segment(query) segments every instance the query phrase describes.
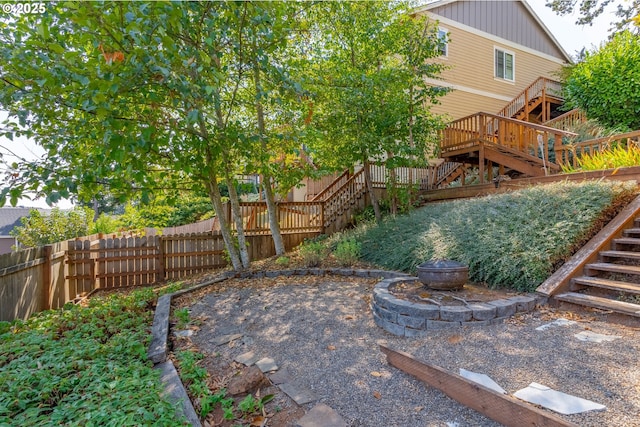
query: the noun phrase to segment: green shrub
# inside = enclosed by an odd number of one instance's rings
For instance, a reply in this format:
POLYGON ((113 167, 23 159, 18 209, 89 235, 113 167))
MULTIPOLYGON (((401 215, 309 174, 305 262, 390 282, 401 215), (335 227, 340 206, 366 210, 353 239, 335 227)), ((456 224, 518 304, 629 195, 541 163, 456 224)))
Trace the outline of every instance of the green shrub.
POLYGON ((351 234, 361 245, 362 259, 386 268, 414 273, 417 265, 431 259, 453 259, 467 264, 470 269, 470 280, 484 282, 493 287, 506 287, 523 291, 532 291, 546 279, 562 260, 569 256, 579 243, 584 240, 590 229, 617 197, 629 194, 629 187, 613 182, 591 182, 580 183, 559 183, 475 199, 430 204, 407 215, 385 220, 378 226, 369 226, 353 230, 351 234))
POLYGON ((323 243, 319 241, 306 241, 299 246, 298 252, 302 260, 303 266, 308 267, 317 267, 321 265, 322 261, 326 258, 327 250, 323 243))
MULTIPOLYGON (((640 165, 640 148, 634 145, 619 144, 610 149, 590 154, 586 154, 577 159, 578 166, 577 170, 588 171, 597 170, 612 169, 622 167, 627 167, 640 165)), ((573 172, 576 170, 570 166, 565 166, 562 171, 569 172, 573 172)))
POLYGON ((275 262, 278 266, 283 267, 289 266, 290 258, 285 256, 281 256, 277 258, 275 262))
POLYGON ((39 313, 25 322, 17 321, 1 329, 0 340, 0 426, 119 425, 151 425, 166 426, 185 425, 182 419, 176 419, 175 408, 160 396, 162 389, 158 370, 154 370, 147 357, 146 350, 150 336, 148 331, 153 317, 152 306, 156 297, 152 290, 146 289, 125 296, 117 294, 106 298, 90 299, 88 308, 67 304, 64 309, 39 313))
POLYGON ((350 266, 356 263, 360 256, 361 244, 352 238, 348 238, 340 241, 337 246, 333 253, 334 256, 340 265, 345 267, 350 266))

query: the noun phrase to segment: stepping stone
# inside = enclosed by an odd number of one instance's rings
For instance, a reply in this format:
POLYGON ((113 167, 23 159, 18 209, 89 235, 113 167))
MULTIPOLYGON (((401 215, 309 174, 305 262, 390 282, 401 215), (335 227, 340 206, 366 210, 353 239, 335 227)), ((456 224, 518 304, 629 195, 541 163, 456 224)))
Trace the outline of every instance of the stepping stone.
POLYGON ((301 386, 297 385, 293 383, 284 383, 279 385, 280 389, 296 402, 299 405, 301 405, 317 400, 317 398, 312 391, 301 386))
POLYGON ((270 358, 263 358, 255 362, 255 363, 258 368, 264 373, 278 370, 278 367, 274 360, 270 358))
POLYGON ((313 407, 307 414, 297 421, 296 425, 299 427, 347 427, 347 425, 340 415, 327 405, 321 403, 313 407))
POLYGON ((538 331, 544 331, 548 329, 560 326, 568 326, 578 323, 575 321, 570 320, 563 318, 559 318, 554 321, 540 326, 535 329, 538 331))
POLYGON ((472 381, 482 385, 495 391, 502 394, 507 394, 507 392, 491 378, 485 374, 470 371, 460 368, 459 371, 459 375, 472 381))
POLYGON ((574 335, 578 340, 582 341, 600 343, 613 341, 617 339, 621 338, 621 336, 600 334, 590 331, 586 330, 574 335))
POLYGON ((514 393, 513 395, 520 399, 543 407, 565 415, 575 414, 595 410, 597 411, 606 409, 606 406, 585 399, 560 392, 538 383, 533 382, 529 386, 514 393))
POLYGON ((217 346, 229 343, 229 342, 240 339, 244 335, 240 334, 231 334, 229 335, 224 335, 217 337, 212 340, 213 344, 217 346))
POLYGON ((273 384, 277 385, 289 382, 291 382, 292 378, 288 370, 286 368, 281 370, 280 370, 270 375, 269 378, 273 384))
POLYGON ((178 331, 174 331, 173 334, 177 337, 189 337, 193 335, 195 331, 191 330, 180 330, 178 331))
POLYGON ((235 356, 237 357, 233 360, 239 363, 241 363, 247 366, 250 366, 254 364, 259 360, 260 360, 260 356, 256 355, 253 351, 250 351, 237 356, 235 356))

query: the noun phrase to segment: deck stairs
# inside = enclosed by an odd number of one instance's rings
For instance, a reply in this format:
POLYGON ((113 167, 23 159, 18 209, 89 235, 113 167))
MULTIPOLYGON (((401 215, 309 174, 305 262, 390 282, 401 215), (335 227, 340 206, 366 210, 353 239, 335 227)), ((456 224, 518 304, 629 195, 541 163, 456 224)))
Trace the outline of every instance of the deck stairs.
POLYGON ((538 293, 548 296, 551 302, 562 307, 595 309, 615 318, 640 322, 640 195, 570 259, 553 274, 537 289, 538 293))
POLYGON ((622 237, 612 240, 610 250, 599 251, 599 258, 596 262, 584 265, 584 275, 572 279, 569 292, 562 293, 555 297, 558 301, 605 310, 640 319, 640 218, 636 218, 633 227, 624 230, 622 237))

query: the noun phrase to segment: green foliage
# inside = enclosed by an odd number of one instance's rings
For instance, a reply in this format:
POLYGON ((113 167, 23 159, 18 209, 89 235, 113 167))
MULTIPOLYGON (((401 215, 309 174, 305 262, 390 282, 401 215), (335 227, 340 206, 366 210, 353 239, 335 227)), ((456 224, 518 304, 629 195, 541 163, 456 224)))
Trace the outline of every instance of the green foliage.
POLYGON ((103 233, 106 234, 113 233, 117 231, 121 228, 121 223, 117 217, 103 213, 96 219, 93 225, 92 229, 90 231, 91 234, 103 233))
POLYGON ((88 235, 93 227, 92 222, 92 217, 93 213, 90 209, 84 208, 76 208, 69 211, 65 211, 55 208, 48 215, 40 213, 37 209, 32 209, 28 217, 23 217, 21 221, 23 225, 15 228, 11 231, 11 235, 16 237, 21 246, 30 247, 40 246, 88 235))
POLYGON ((306 267, 316 267, 320 266, 322 262, 326 257, 327 253, 327 249, 325 245, 320 241, 315 241, 307 240, 298 247, 298 252, 302 260, 302 264, 306 267))
POLYGON ((0 395, 0 426, 17 426, 102 425, 106 426, 145 425, 171 426, 187 424, 184 420, 177 419, 174 407, 160 396, 162 389, 158 372, 147 359, 146 348, 150 337, 148 332, 153 316, 152 306, 156 297, 152 290, 146 289, 126 295, 117 294, 109 297, 89 299, 89 308, 67 304, 64 309, 39 313, 25 322, 16 321, 8 328, 0 328, 0 381, 3 385, 0 395))
POLYGON ((611 148, 606 150, 583 155, 577 160, 578 166, 576 169, 569 165, 563 166, 563 172, 571 173, 577 170, 588 171, 596 170, 613 169, 621 167, 640 166, 640 149, 636 145, 623 143, 618 144, 611 148))
POLYGON ((345 267, 353 265, 359 259, 361 251, 361 244, 352 238, 346 238, 346 239, 339 241, 333 253, 334 256, 340 265, 345 267))
POLYGON ((363 260, 394 270, 414 272, 418 264, 433 259, 452 259, 467 264, 470 269, 470 280, 484 282, 493 287, 506 287, 523 291, 532 291, 545 280, 557 264, 569 256, 577 243, 584 239, 591 226, 617 197, 628 194, 630 186, 609 182, 586 182, 581 184, 559 183, 476 199, 430 204, 405 216, 391 217, 378 226, 367 225, 353 230, 350 234, 361 244, 363 260))
POLYGON ((188 308, 181 308, 173 311, 174 318, 175 317, 178 321, 178 322, 176 326, 178 329, 182 329, 188 325, 190 321, 190 314, 188 308))
MULTIPOLYGON (((550 7, 553 11, 562 16, 569 15, 573 15, 578 12, 576 23, 578 25, 591 25, 595 19, 603 13, 612 0, 546 0, 546 6, 550 7)), ((640 0, 629 0, 622 4, 618 4, 614 15, 620 20, 613 23, 617 30, 621 30, 625 28, 632 28, 640 24, 640 0)))
POLYGON ((290 259, 289 257, 284 256, 280 256, 275 261, 277 265, 281 267, 285 267, 289 265, 290 259))
POLYGON ((584 60, 579 63, 569 67, 565 83, 566 104, 568 108, 581 108, 588 117, 595 119, 603 125, 610 128, 619 128, 631 130, 640 129, 640 34, 634 34, 629 31, 624 31, 617 34, 605 45, 596 51, 587 53, 584 60))
POLYGON ((216 404, 220 404, 224 412, 225 419, 233 419, 233 398, 226 398, 226 389, 222 389, 213 394, 207 385, 208 371, 197 363, 204 358, 204 354, 191 350, 184 350, 176 353, 181 380, 187 389, 194 402, 199 402, 200 410, 199 408, 200 415, 203 419, 214 409, 216 404), (227 418, 229 413, 232 418, 227 418))

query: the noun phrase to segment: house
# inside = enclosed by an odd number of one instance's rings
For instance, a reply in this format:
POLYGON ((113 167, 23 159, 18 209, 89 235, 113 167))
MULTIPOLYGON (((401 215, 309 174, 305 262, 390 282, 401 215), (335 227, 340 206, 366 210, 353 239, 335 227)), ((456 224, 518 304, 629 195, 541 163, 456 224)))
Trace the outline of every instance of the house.
POLYGON ((431 108, 434 113, 447 114, 454 120, 479 112, 497 113, 525 89, 540 77, 558 80, 557 74, 562 65, 572 62, 570 57, 526 1, 478 1, 436 0, 416 9, 416 14, 425 14, 438 21, 440 38, 444 41, 441 51, 440 60, 450 67, 441 74, 442 80, 427 79, 428 84, 450 87, 453 91, 441 99, 441 104, 431 108))
POLYGON ((0 209, 0 255, 11 252, 13 246, 17 246, 18 243, 16 238, 9 233, 16 227, 22 225, 21 218, 29 216, 31 209, 36 209, 43 213, 48 213, 49 209, 43 209, 24 207, 4 207, 0 209))

